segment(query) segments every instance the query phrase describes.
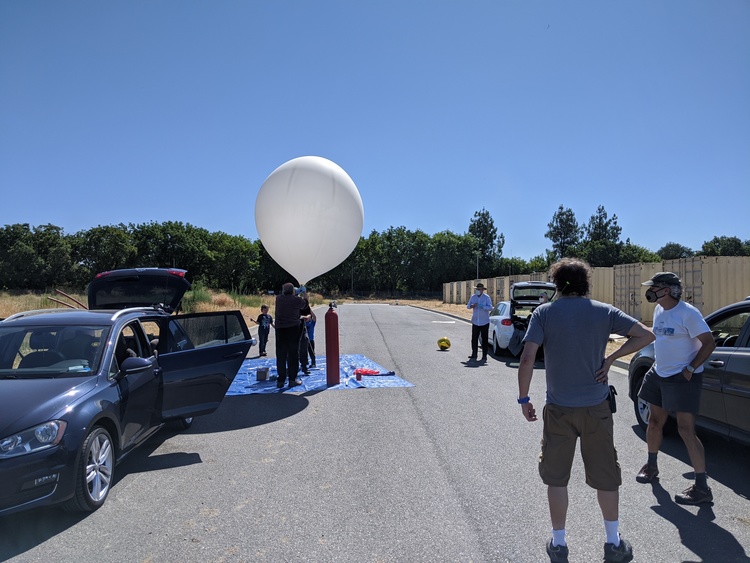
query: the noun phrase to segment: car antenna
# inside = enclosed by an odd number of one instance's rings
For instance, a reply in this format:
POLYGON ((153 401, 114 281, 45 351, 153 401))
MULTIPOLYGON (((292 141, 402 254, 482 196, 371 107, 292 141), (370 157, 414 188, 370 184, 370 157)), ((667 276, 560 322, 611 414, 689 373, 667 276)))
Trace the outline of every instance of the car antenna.
MULTIPOLYGON (((73 297, 69 295, 61 290, 55 288, 55 292, 63 296, 72 301, 84 309, 88 309, 88 307, 73 297)), ((73 305, 51 297, 48 297, 48 299, 55 302, 70 308, 77 308, 73 306, 73 305)))

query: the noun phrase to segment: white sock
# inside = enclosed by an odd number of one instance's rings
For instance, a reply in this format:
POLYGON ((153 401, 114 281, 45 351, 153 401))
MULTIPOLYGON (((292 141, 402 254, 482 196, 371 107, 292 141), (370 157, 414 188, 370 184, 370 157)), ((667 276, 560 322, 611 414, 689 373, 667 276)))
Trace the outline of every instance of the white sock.
POLYGON ((619 526, 619 520, 611 521, 604 520, 605 529, 606 535, 606 543, 614 544, 616 547, 620 545, 619 526))
POLYGON ((566 546, 566 532, 564 528, 560 530, 552 529, 552 542, 553 546, 566 546))

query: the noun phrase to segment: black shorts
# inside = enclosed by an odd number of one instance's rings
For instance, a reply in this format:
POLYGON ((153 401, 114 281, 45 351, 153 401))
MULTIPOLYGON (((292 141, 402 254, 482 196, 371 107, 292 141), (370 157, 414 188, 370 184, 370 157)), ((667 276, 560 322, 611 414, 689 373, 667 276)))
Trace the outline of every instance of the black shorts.
POLYGON ((671 412, 683 412, 697 414, 699 410, 702 387, 702 373, 694 373, 689 382, 681 373, 668 377, 660 377, 652 367, 646 374, 638 394, 639 398, 651 404, 671 412))

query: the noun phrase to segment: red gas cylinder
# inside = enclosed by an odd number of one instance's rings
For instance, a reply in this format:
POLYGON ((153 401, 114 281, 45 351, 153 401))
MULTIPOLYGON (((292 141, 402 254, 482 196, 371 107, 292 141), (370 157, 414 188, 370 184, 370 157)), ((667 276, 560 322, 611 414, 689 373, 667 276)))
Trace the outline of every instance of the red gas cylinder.
POLYGON ((338 316, 335 310, 336 302, 330 302, 329 309, 325 315, 326 362, 326 367, 327 385, 331 386, 340 384, 339 336, 338 323, 338 316))

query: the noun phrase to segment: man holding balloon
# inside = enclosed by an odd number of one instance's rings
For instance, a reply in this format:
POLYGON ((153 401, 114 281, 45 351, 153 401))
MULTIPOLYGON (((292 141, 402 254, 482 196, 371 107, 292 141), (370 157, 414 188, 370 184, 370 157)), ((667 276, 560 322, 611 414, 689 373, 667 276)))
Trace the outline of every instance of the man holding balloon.
POLYGON ((285 283, 282 288, 282 293, 276 297, 275 323, 276 349, 276 360, 278 377, 277 382, 277 388, 283 388, 288 377, 290 388, 302 384, 297 377, 299 366, 299 342, 301 326, 301 319, 304 318, 303 312, 306 307, 309 312, 309 306, 306 300, 295 294, 293 283, 285 283))
MULTIPOLYGON (((263 183, 257 195, 255 205, 255 224, 264 248, 277 264, 287 271, 301 286, 341 264, 355 249, 360 239, 364 222, 364 210, 362 200, 354 182, 341 167, 326 158, 315 156, 301 156, 288 161, 274 170, 263 183), (316 218, 316 228, 306 232, 304 237, 298 237, 294 226, 309 220, 311 216, 316 218)), ((296 377, 299 363, 300 312, 303 300, 294 294, 294 286, 289 282, 277 298, 276 321, 277 386, 282 388, 288 376, 290 387, 300 384, 296 377)), ((329 342, 338 342, 338 335, 329 334, 328 323, 325 331, 329 342)), ((338 359, 338 347, 334 356, 338 359)), ((339 368, 326 366, 330 370, 339 368)))

